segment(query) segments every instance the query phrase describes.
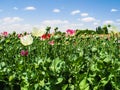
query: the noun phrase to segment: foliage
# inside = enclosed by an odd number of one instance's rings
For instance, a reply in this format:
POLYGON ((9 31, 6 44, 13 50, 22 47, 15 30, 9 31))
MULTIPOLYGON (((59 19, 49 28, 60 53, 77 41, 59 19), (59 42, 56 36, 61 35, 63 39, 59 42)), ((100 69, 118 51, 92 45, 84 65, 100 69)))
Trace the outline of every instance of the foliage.
POLYGON ((101 29, 101 26, 98 26, 96 29, 96 33, 99 34, 108 34, 108 27, 110 27, 110 25, 106 26, 103 26, 101 29))
MULTIPOLYGON (((89 90, 119 90, 120 88, 120 48, 118 43, 116 43, 118 39, 118 37, 113 35, 109 37, 101 37, 98 35, 85 36, 79 35, 69 35, 65 33, 57 33, 57 29, 55 34, 49 34, 51 36, 50 37, 43 40, 41 35, 40 37, 32 36, 33 38, 33 43, 25 46, 21 43, 20 38, 26 36, 26 32, 25 34, 21 34, 19 35, 15 33, 0 37, 0 86, 1 90, 35 90, 89 90), (52 41, 53 42, 52 44, 48 43, 52 41), (27 50, 27 55, 26 53, 27 50)), ((50 29, 48 26, 47 31, 48 33, 45 35, 49 35, 48 34, 50 29)))
POLYGON ((76 30, 78 35, 81 34, 96 34, 96 31, 92 30, 87 30, 89 29, 84 30, 80 30, 78 29, 76 30))

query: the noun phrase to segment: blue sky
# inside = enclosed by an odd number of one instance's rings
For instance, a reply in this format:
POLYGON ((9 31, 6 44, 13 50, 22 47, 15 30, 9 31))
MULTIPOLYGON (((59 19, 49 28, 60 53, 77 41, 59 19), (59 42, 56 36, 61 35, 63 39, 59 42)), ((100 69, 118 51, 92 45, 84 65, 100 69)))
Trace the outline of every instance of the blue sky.
POLYGON ((54 27, 59 27, 59 30, 64 31, 66 31, 66 29, 95 29, 95 27, 100 26, 106 25, 107 24, 111 24, 119 28, 118 29, 120 32, 120 9, 119 4, 120 6, 120 0, 1 0, 0 5, 0 32, 6 31, 10 32, 14 31, 18 32, 31 31, 33 27, 37 27, 41 29, 45 28, 47 26, 51 26, 53 30, 54 27))

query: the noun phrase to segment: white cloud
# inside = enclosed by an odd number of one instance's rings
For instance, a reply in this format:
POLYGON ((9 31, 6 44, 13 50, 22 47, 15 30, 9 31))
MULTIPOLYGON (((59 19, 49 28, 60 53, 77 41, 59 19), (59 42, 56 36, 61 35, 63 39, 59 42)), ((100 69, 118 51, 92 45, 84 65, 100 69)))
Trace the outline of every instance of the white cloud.
POLYGON ((94 17, 85 17, 87 18, 82 18, 81 21, 86 22, 92 22, 96 20, 94 17))
MULTIPOLYGON (((120 21, 119 23, 116 24, 119 25, 120 25, 120 21)), ((119 28, 119 30, 120 30, 120 29, 119 28)))
POLYGON ((79 21, 81 21, 81 18, 76 19, 79 21))
POLYGON ((83 25, 84 27, 84 24, 82 23, 70 23, 66 25, 62 25, 64 26, 60 27, 61 29, 62 30, 66 31, 68 29, 72 29, 76 30, 77 29, 81 29, 83 25))
POLYGON ((18 10, 18 8, 17 7, 13 7, 14 10, 18 10))
POLYGON ((42 22, 42 24, 49 25, 53 25, 62 24, 66 24, 70 22, 66 20, 46 20, 42 22))
POLYGON ((51 31, 52 29, 52 33, 55 27, 59 27, 59 30, 63 32, 64 32, 68 29, 72 29, 77 30, 75 29, 80 29, 85 25, 82 23, 73 23, 66 20, 46 20, 44 21, 39 25, 42 26, 45 28, 47 26, 51 26, 52 27, 51 31))
POLYGON ((88 16, 88 13, 81 13, 81 16, 85 17, 83 16, 88 16))
POLYGON ((33 6, 29 6, 24 9, 26 10, 35 10, 37 9, 33 6))
POLYGON ((53 12, 55 13, 59 13, 60 11, 60 9, 54 9, 53 12))
POLYGON ((51 31, 53 31, 55 27, 59 27, 59 30, 63 31, 67 28, 64 28, 64 26, 69 25, 69 21, 65 20, 45 20, 43 21, 38 25, 27 24, 15 23, 19 21, 19 20, 20 19, 11 17, 7 17, 0 20, 0 32, 7 31, 7 32, 11 32, 16 31, 17 33, 26 32, 24 31, 29 32, 31 32, 33 27, 36 27, 41 29, 45 28, 44 29, 48 26, 52 27, 51 31))
POLYGON ((96 22, 93 23, 94 26, 98 26, 100 24, 96 22))
POLYGON ((46 28, 48 26, 52 27, 51 31, 52 33, 55 27, 59 27, 59 30, 64 31, 65 27, 64 29, 63 27, 69 24, 69 21, 65 20, 45 20, 41 22, 40 25, 42 28, 46 28))
POLYGON ((107 20, 102 23, 104 24, 114 24, 114 21, 110 20, 107 20))
POLYGON ((75 15, 80 13, 80 10, 75 10, 71 12, 71 15, 75 15))
POLYGON ((32 25, 28 24, 8 24, 6 25, 0 25, 0 32, 6 31, 10 33, 12 33, 14 31, 18 32, 16 33, 21 33, 26 31, 27 32, 31 32, 31 31, 33 27, 32 25))
MULTIPOLYGON (((14 24, 10 24, 4 25, 5 24, 0 25, 0 33, 4 31, 6 31, 12 33, 14 31, 16 31, 18 33, 27 32, 31 32, 34 26, 35 27, 42 29, 45 29, 48 25, 47 24, 45 25, 41 23, 42 24, 37 25, 23 24, 18 24, 12 23, 14 24)), ((51 32, 53 32, 55 27, 58 27, 60 31, 64 32, 68 29, 75 29, 73 30, 77 29, 81 29, 83 25, 82 23, 67 23, 63 21, 63 23, 61 22, 59 22, 63 24, 56 24, 58 25, 52 24, 52 27, 50 24, 51 28, 51 32)))
POLYGON ((13 23, 23 21, 23 19, 19 17, 6 17, 2 19, 2 22, 6 24, 7 23, 13 23))
POLYGON ((119 10, 115 9, 111 9, 111 12, 117 12, 119 10))

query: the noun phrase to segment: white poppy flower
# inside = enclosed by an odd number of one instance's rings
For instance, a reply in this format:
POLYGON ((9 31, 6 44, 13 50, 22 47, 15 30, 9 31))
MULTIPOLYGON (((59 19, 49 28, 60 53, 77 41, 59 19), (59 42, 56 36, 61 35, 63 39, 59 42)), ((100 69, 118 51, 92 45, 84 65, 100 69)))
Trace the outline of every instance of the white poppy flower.
POLYGON ((45 34, 46 31, 44 29, 40 30, 36 28, 35 27, 32 31, 32 35, 38 37, 43 36, 41 35, 45 34))
POLYGON ((30 45, 33 43, 33 39, 31 35, 25 35, 27 36, 20 37, 20 39, 21 43, 25 46, 30 45))

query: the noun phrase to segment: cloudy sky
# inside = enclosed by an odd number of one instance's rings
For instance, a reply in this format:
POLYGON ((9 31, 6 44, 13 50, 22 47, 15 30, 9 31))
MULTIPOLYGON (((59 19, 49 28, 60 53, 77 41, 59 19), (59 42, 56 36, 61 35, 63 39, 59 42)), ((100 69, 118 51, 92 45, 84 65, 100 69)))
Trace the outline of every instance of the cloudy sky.
POLYGON ((120 0, 0 0, 0 32, 6 31, 10 32, 14 31, 18 32, 31 31, 33 27, 37 27, 42 29, 46 27, 47 26, 51 26, 53 30, 54 27, 59 27, 59 30, 64 31, 66 31, 66 29, 96 29, 94 28, 100 25, 111 24, 117 26, 119 29, 120 27, 120 0))

